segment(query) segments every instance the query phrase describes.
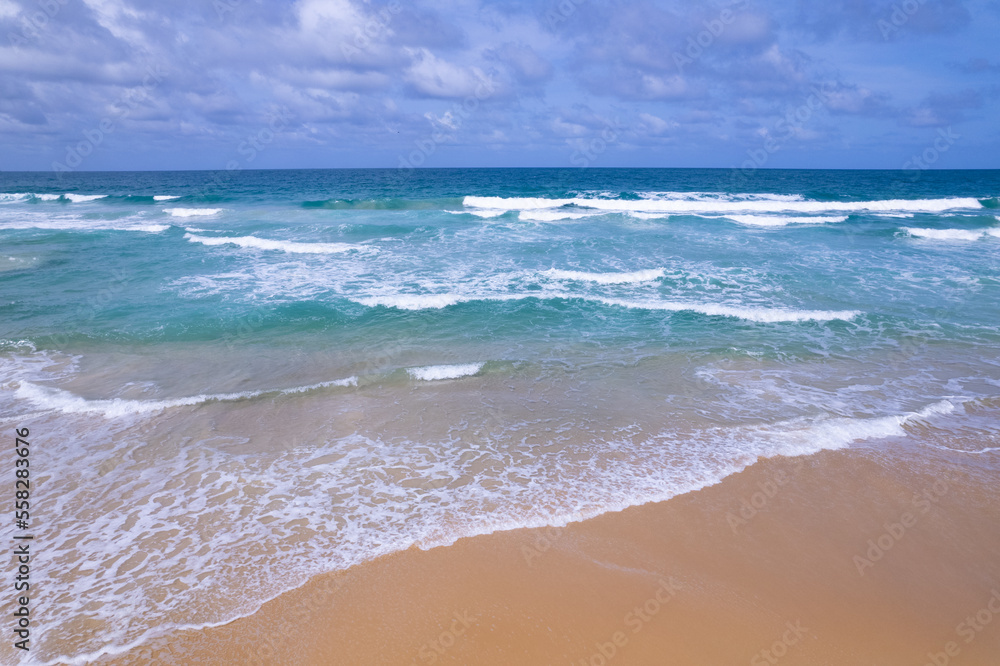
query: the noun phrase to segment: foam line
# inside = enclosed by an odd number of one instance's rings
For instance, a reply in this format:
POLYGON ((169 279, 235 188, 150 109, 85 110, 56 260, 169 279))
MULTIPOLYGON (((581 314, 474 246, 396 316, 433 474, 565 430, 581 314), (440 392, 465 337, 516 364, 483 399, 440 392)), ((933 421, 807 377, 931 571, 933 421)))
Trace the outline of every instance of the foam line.
POLYGON ((633 200, 577 198, 555 199, 520 197, 507 198, 496 197, 466 196, 463 201, 465 206, 472 209, 535 211, 552 210, 567 206, 572 206, 599 211, 627 213, 633 212, 674 214, 783 213, 795 213, 806 214, 815 213, 890 212, 933 213, 957 209, 983 209, 981 202, 974 198, 957 198, 906 200, 884 200, 845 202, 827 202, 800 200, 750 199, 739 200, 725 199, 702 200, 652 199, 633 200))
POLYGON ((856 310, 829 311, 825 310, 807 310, 716 304, 703 304, 655 300, 622 299, 600 298, 578 296, 561 293, 533 293, 480 296, 449 293, 426 295, 402 295, 367 297, 351 300, 369 307, 380 306, 406 310, 440 309, 462 303, 482 301, 504 301, 553 298, 576 299, 632 309, 678 312, 689 311, 711 316, 723 316, 764 323, 813 321, 850 320, 862 313, 856 310))
POLYGON ((553 268, 542 272, 542 274, 551 278, 561 280, 586 281, 601 284, 618 284, 637 283, 653 281, 663 276, 665 272, 663 268, 642 270, 622 273, 608 272, 590 272, 562 270, 553 268))
POLYGON ((941 229, 921 228, 903 227, 902 230, 911 236, 924 239, 947 241, 976 241, 988 235, 999 235, 993 230, 985 230, 941 229))
POLYGON ((480 362, 478 363, 445 365, 427 366, 412 368, 407 369, 407 373, 415 379, 426 381, 430 381, 448 379, 453 379, 461 377, 474 375, 482 370, 484 363, 480 362))
POLYGON ((235 237, 208 237, 187 233, 183 237, 190 241, 210 246, 231 244, 246 248, 265 250, 282 251, 288 253, 321 254, 329 254, 347 252, 353 250, 363 250, 370 251, 376 248, 366 247, 343 243, 310 243, 264 239, 253 236, 235 237))
POLYGON ((344 387, 357 385, 357 377, 348 378, 299 387, 218 394, 202 394, 193 396, 160 400, 141 400, 123 399, 89 400, 58 388, 41 386, 25 381, 21 381, 14 398, 27 401, 40 408, 70 414, 100 414, 107 418, 116 418, 133 415, 144 415, 176 407, 191 406, 212 402, 229 402, 250 399, 270 394, 287 395, 336 386, 344 387))
POLYGON ((224 209, 216 208, 168 208, 163 211, 171 215, 171 216, 184 218, 191 217, 208 216, 215 215, 221 212, 224 209))

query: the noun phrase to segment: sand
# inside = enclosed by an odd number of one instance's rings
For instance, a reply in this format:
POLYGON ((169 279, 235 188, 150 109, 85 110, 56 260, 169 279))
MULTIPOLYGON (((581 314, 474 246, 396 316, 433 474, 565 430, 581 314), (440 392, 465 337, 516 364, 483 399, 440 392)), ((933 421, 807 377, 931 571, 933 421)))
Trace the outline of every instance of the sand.
POLYGON ((598 666, 602 664, 866 664, 891 665, 1000 664, 1000 490, 997 453, 932 455, 901 445, 879 445, 762 461, 716 485, 662 502, 635 507, 560 528, 524 529, 459 540, 451 546, 396 553, 340 573, 319 578, 266 604, 257 614, 211 630, 183 631, 114 659, 114 663, 285 664, 555 664, 598 666))

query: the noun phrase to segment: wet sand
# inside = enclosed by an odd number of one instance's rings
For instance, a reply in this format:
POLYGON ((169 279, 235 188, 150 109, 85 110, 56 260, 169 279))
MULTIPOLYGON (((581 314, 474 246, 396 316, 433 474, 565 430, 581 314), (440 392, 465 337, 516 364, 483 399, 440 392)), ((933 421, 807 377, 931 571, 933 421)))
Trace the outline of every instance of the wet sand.
POLYGON ((452 546, 396 553, 339 574, 321 577, 266 604, 257 614, 214 629, 179 632, 114 659, 114 663, 287 664, 586 664, 846 664, 983 665, 1000 663, 1000 460, 998 453, 941 455, 903 444, 881 445, 763 461, 719 484, 660 503, 636 507, 561 528, 525 529, 460 540, 452 546))

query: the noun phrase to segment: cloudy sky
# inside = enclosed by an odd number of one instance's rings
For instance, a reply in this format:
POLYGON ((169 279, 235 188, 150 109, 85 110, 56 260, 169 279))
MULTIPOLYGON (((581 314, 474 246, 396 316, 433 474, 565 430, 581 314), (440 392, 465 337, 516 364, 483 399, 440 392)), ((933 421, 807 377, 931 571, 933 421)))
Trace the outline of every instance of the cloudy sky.
POLYGON ((328 167, 463 166, 738 166, 754 159, 768 167, 901 168, 916 156, 934 156, 933 168, 1000 168, 1000 4, 994 0, 729 0, 718 1, 609 0, 0 0, 0 170, 50 170, 56 165, 75 170, 328 167))

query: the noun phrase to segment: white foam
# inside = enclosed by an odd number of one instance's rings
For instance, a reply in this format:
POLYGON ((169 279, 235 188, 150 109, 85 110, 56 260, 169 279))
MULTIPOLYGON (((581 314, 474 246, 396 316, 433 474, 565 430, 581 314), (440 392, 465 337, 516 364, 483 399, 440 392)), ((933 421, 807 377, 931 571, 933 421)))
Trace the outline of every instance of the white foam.
POLYGON ((224 209, 216 208, 168 208, 163 211, 175 217, 185 218, 189 217, 208 216, 215 215, 221 212, 224 209))
POLYGON ((822 310, 806 310, 718 304, 704 304, 658 300, 622 299, 582 296, 565 292, 533 292, 517 294, 467 295, 456 293, 421 295, 409 295, 401 294, 350 299, 369 307, 381 306, 407 310, 440 309, 461 303, 484 301, 505 301, 555 298, 576 299, 632 309, 678 312, 689 311, 711 316, 723 316, 764 323, 841 320, 849 320, 860 315, 861 311, 853 310, 834 311, 822 310))
POLYGON ((555 211, 542 210, 526 210, 519 213, 519 219, 523 221, 535 221, 548 222, 564 220, 576 220, 594 216, 601 213, 587 213, 553 210, 555 211))
POLYGON ((154 201, 165 201, 174 200, 182 197, 179 196, 167 195, 154 195, 153 197, 154 201))
POLYGON ((485 363, 478 363, 428 366, 412 368, 407 369, 407 373, 415 379, 427 381, 450 379, 474 375, 481 371, 485 363))
POLYGON ((130 231, 141 231, 151 233, 159 233, 165 231, 170 228, 171 225, 149 224, 147 225, 135 225, 121 228, 121 230, 130 231))
POLYGON ((860 311, 853 310, 837 311, 815 310, 804 310, 733 305, 705 304, 651 300, 605 299, 600 298, 595 300, 609 305, 635 309, 672 311, 673 312, 689 311, 712 316, 723 316, 764 323, 842 320, 849 320, 861 314, 860 311))
POLYGON ((154 233, 158 233, 170 228, 165 224, 148 224, 144 222, 146 218, 141 214, 132 215, 116 220, 108 220, 90 219, 71 213, 58 213, 31 211, 26 211, 13 216, 0 220, 0 229, 24 229, 69 230, 86 232, 95 231, 140 231, 154 233))
POLYGON ((84 195, 69 193, 62 195, 71 202, 77 203, 93 201, 107 197, 109 195, 84 195))
POLYGON ((643 199, 675 201, 774 201, 779 202, 804 201, 803 196, 798 194, 790 195, 767 193, 733 193, 711 192, 641 192, 636 195, 643 199))
POLYGON ((397 294, 350 299, 368 307, 375 307, 380 306, 405 310, 442 309, 459 303, 477 301, 506 301, 537 297, 541 294, 517 294, 469 296, 453 293, 445 293, 441 294, 397 294))
POLYGON ((517 197, 513 198, 466 196, 462 202, 467 208, 476 209, 534 211, 552 210, 571 205, 597 209, 603 212, 629 213, 634 212, 672 214, 710 214, 797 213, 801 214, 871 212, 909 212, 934 213, 948 210, 967 209, 981 210, 983 205, 976 198, 958 198, 907 200, 886 200, 843 202, 826 202, 802 200, 794 197, 784 198, 754 198, 736 199, 732 197, 715 199, 649 199, 633 200, 576 198, 554 199, 517 197))
MULTIPOLYGON (((713 485, 766 457, 803 455, 880 438, 905 435, 905 422, 919 414, 946 413, 947 406, 940 402, 913 413, 862 418, 819 417, 758 426, 655 431, 579 437, 575 426, 587 433, 587 415, 558 429, 549 414, 525 425, 535 437, 523 438, 524 429, 511 431, 512 447, 502 448, 456 437, 445 440, 375 441, 356 435, 331 441, 325 433, 300 445, 247 455, 229 448, 224 433, 201 440, 179 436, 162 443, 112 421, 86 431, 87 437, 51 436, 38 452, 40 468, 61 482, 60 491, 46 501, 47 556, 37 562, 38 603, 52 612, 40 614, 36 662, 84 664, 145 644, 152 654, 164 649, 178 630, 217 626, 256 612, 262 604, 320 574, 337 571, 415 546, 424 549, 450 544, 461 538, 521 528, 560 526, 630 507, 667 499, 713 485), (87 619, 105 629, 79 637, 71 627, 87 619)), ((343 579, 328 576, 322 592, 327 603, 335 602, 343 579)), ((60 435, 84 429, 69 417, 58 417, 66 426, 60 435)))
POLYGON ((186 233, 184 237, 190 241, 210 246, 232 244, 245 248, 264 250, 282 251, 288 253, 317 254, 326 254, 341 253, 356 250, 374 251, 374 248, 343 243, 310 243, 264 239, 253 236, 235 237, 207 237, 186 233))
POLYGON ((193 406, 211 402, 228 402, 249 399, 271 394, 290 394, 301 393, 329 387, 357 386, 357 377, 349 378, 305 386, 282 389, 271 389, 218 394, 201 394, 193 396, 160 400, 110 399, 102 400, 89 400, 58 388, 42 386, 26 381, 21 381, 14 395, 15 399, 27 401, 41 409, 58 411, 67 414, 99 414, 107 418, 117 418, 134 415, 145 415, 176 407, 193 406))
POLYGON ((617 284, 638 283, 652 281, 664 276, 665 272, 663 268, 642 270, 623 273, 600 273, 562 270, 553 268, 542 272, 542 274, 555 279, 595 282, 601 284, 617 284))
POLYGON ((739 215, 727 215, 726 218, 742 224, 756 226, 783 226, 791 224, 816 224, 839 223, 847 220, 849 216, 812 216, 808 217, 796 216, 739 215))
POLYGON ((953 241, 975 241, 985 236, 988 232, 982 231, 955 229, 939 229, 902 227, 902 230, 914 237, 936 240, 953 241))
POLYGON ((61 200, 76 203, 80 203, 92 201, 104 198, 110 195, 89 195, 70 193, 60 194, 38 193, 0 193, 0 203, 10 203, 28 200, 32 198, 44 201, 57 201, 61 200))
POLYGON ((502 216, 509 211, 505 209, 484 209, 480 210, 444 211, 451 214, 469 214, 483 218, 492 218, 502 216))

